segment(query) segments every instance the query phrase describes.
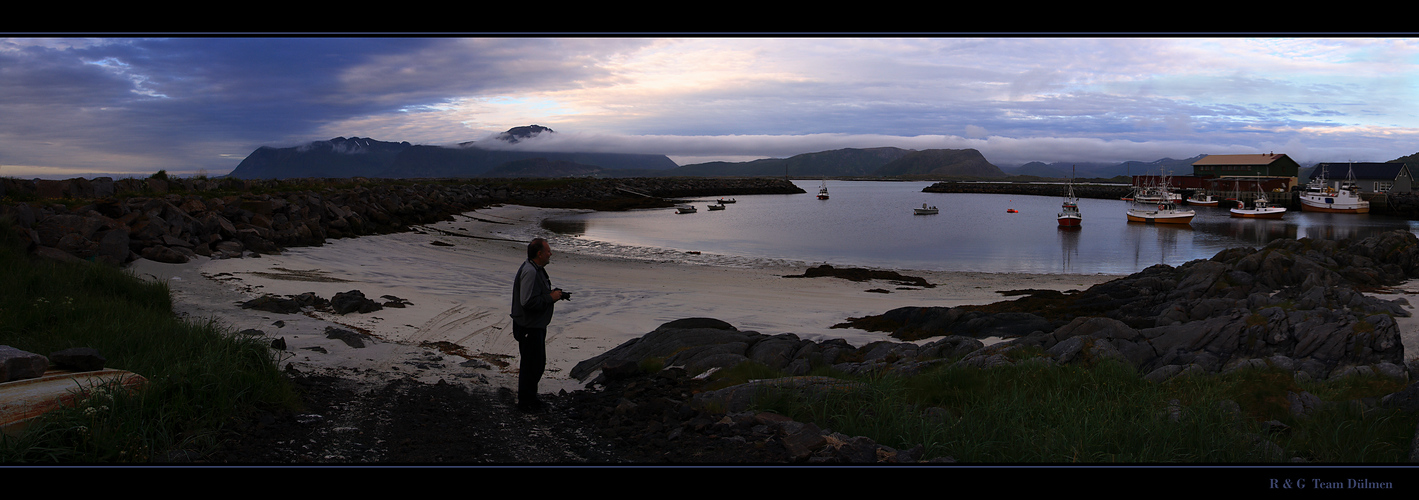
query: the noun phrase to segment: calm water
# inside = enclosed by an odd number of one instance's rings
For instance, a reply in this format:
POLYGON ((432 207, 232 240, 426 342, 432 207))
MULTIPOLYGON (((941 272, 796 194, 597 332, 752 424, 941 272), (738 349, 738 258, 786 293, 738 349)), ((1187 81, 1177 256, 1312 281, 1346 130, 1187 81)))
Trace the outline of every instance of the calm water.
POLYGON ((580 246, 615 250, 607 253, 661 249, 749 259, 779 259, 895 269, 1038 273, 1129 274, 1155 264, 1179 265, 1191 260, 1209 258, 1224 249, 1241 246, 1259 247, 1277 238, 1344 238, 1400 229, 1419 232, 1419 222, 1378 215, 1325 214, 1290 210, 1282 220, 1252 220, 1231 218, 1226 208, 1194 207, 1198 214, 1190 226, 1177 227, 1130 222, 1125 219, 1126 201, 1081 199, 1079 203, 1084 219, 1081 229, 1058 229, 1056 218, 1064 190, 1059 197, 921 192, 930 182, 828 181, 830 200, 815 199, 821 181, 794 181, 808 194, 736 196, 737 202, 722 211, 708 211, 705 206, 716 198, 696 199, 697 214, 678 214, 672 209, 580 214, 554 219, 544 224, 580 246), (940 208, 939 215, 915 216, 911 209, 926 203, 940 208))

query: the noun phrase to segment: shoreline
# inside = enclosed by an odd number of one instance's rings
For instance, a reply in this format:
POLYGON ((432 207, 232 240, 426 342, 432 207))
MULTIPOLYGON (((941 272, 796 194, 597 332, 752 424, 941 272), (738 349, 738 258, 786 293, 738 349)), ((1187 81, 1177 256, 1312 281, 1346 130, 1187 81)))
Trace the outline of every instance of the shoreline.
MULTIPOLYGON (((200 259, 184 264, 164 264, 140 258, 129 266, 133 275, 169 283, 175 313, 193 319, 214 319, 237 331, 259 330, 270 340, 284 337, 290 356, 281 362, 303 372, 335 372, 372 381, 408 376, 430 384, 440 380, 492 387, 515 387, 518 356, 507 313, 510 282, 531 236, 550 236, 539 224, 545 218, 579 211, 504 205, 465 213, 448 221, 416 227, 410 232, 329 240, 322 246, 289 248, 278 254, 232 259, 200 259), (388 294, 411 303, 407 307, 344 315, 327 312, 283 314, 240 308, 239 303, 268 294, 282 296, 313 292, 323 298, 356 289, 372 300, 388 294), (354 348, 324 334, 328 327, 370 334, 363 348, 354 348)), ((559 302, 548 335, 548 366, 540 391, 579 390, 584 384, 567 377, 571 367, 677 318, 708 317, 724 320, 739 329, 772 335, 790 333, 809 339, 843 338, 855 346, 892 338, 883 333, 830 327, 851 317, 880 314, 896 307, 984 304, 1010 299, 998 291, 1025 289, 1079 290, 1120 277, 1115 275, 1074 275, 896 270, 923 279, 936 287, 901 290, 881 281, 857 282, 828 277, 790 279, 782 276, 803 274, 809 263, 785 260, 730 259, 668 251, 637 258, 597 255, 567 242, 567 237, 550 235, 554 256, 548 270, 554 285, 574 293, 572 301, 559 302)))

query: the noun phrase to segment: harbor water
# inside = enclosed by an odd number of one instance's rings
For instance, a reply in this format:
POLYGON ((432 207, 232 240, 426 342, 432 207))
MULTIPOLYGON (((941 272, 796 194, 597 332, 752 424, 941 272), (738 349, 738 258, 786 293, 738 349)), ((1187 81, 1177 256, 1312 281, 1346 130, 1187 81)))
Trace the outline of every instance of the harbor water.
POLYGON ((1277 238, 1356 238, 1398 229, 1419 232, 1416 221, 1375 214, 1331 214, 1289 210, 1281 220, 1233 219, 1227 207, 1191 207, 1198 213, 1189 225, 1133 223, 1124 218, 1129 203, 1121 200, 1079 199, 1083 220, 1079 228, 1061 229, 1056 220, 1066 188, 1061 184, 1059 197, 968 193, 923 193, 930 182, 826 181, 830 196, 827 200, 816 199, 821 180, 795 180, 805 194, 739 196, 723 210, 706 210, 718 197, 695 199, 696 213, 679 214, 673 209, 583 213, 553 218, 542 225, 557 236, 556 244, 573 246, 582 251, 630 257, 669 258, 720 264, 772 260, 890 269, 1014 273, 1129 274, 1157 264, 1178 265, 1234 247, 1260 247, 1277 238), (937 215, 914 215, 912 209, 925 205, 938 207, 937 215))

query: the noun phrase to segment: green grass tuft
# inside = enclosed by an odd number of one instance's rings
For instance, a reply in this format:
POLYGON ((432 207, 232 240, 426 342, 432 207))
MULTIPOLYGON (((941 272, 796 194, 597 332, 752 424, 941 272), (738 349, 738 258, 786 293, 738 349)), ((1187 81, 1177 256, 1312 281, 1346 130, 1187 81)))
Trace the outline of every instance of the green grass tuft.
POLYGON ((105 357, 107 367, 132 371, 150 380, 143 390, 131 394, 118 390, 107 391, 107 399, 88 398, 69 408, 54 411, 29 426, 23 436, 0 440, 0 462, 140 462, 166 459, 166 453, 177 449, 199 451, 215 446, 220 429, 234 418, 259 408, 291 408, 298 403, 293 387, 277 367, 279 361, 268 347, 254 339, 240 338, 221 324, 178 320, 173 314, 169 290, 165 284, 145 282, 124 271, 94 263, 70 264, 35 259, 26 254, 10 223, 0 221, 0 344, 44 355, 70 347, 91 347, 105 357))

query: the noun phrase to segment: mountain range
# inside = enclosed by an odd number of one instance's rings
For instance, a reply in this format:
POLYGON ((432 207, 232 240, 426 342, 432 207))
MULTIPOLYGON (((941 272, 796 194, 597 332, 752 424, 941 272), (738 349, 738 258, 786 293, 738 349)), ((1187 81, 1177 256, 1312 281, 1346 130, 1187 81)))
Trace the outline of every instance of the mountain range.
MULTIPOLYGON (((777 176, 812 177, 870 176, 1005 177, 1005 173, 973 149, 936 149, 919 151, 890 147, 857 149, 849 148, 743 162, 713 162, 679 166, 665 155, 609 153, 541 152, 482 147, 472 141, 449 147, 416 145, 357 137, 337 137, 329 140, 282 148, 263 146, 251 153, 227 176, 239 178, 355 177, 392 178, 541 177, 777 176)), ((513 144, 541 134, 555 133, 552 129, 535 125, 510 129, 491 140, 513 144)))
MULTIPOLYGON (((1097 163, 1033 162, 1015 167, 1002 168, 990 163, 975 149, 940 149, 914 150, 891 147, 849 148, 801 154, 786 158, 769 158, 743 162, 711 162, 679 166, 666 155, 611 153, 541 152, 485 147, 472 141, 450 146, 413 145, 408 142, 384 142, 372 138, 337 138, 284 148, 262 146, 250 154, 227 176, 240 178, 355 177, 390 178, 551 177, 781 176, 796 177, 1002 178, 1012 176, 1100 178, 1168 172, 1174 175, 1190 175, 1192 163, 1206 155, 1183 159, 1165 158, 1148 162, 1097 163)), ((489 140, 514 144, 542 134, 556 133, 550 128, 534 125, 513 128, 489 140)))

